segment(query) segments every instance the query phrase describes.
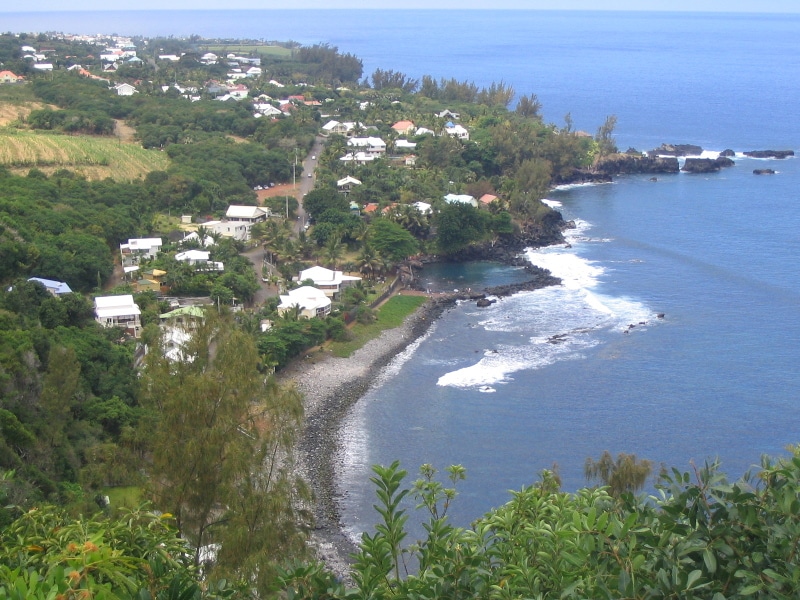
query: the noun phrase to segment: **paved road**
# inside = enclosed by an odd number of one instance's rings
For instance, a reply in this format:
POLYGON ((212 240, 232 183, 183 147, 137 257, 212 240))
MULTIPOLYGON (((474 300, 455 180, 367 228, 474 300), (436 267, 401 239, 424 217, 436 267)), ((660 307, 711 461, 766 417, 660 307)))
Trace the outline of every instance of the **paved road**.
MULTIPOLYGON (((315 171, 325 139, 318 135, 309 154, 301 163, 303 168, 299 178, 296 194, 298 202, 297 218, 292 228, 296 236, 302 230, 307 220, 307 216, 302 206, 302 197, 314 188, 315 182, 315 171)), ((279 295, 277 287, 262 280, 262 268, 265 251, 262 245, 242 253, 253 265, 259 284, 260 288, 256 293, 253 300, 253 306, 261 306, 269 298, 279 295)))
POLYGON ((306 158, 302 161, 303 170, 300 179, 297 194, 298 206, 297 215, 297 219, 292 229, 297 233, 305 226, 308 217, 302 205, 302 198, 310 191, 314 188, 316 177, 315 173, 320 154, 323 148, 324 138, 320 136, 317 136, 310 152, 306 158))

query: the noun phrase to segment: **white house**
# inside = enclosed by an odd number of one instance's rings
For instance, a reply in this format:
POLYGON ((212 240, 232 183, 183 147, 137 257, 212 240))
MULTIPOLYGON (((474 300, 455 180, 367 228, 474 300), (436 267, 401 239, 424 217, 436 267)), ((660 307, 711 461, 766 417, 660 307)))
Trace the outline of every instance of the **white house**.
POLYGON ((469 134, 468 130, 459 124, 448 123, 445 129, 445 133, 453 137, 464 140, 469 140, 469 134))
POLYGON ((377 155, 368 154, 362 151, 354 153, 349 153, 339 158, 339 160, 345 162, 351 162, 357 165, 364 165, 369 162, 374 161, 377 157, 377 155))
POLYGON ((368 154, 377 156, 385 154, 386 150, 386 143, 381 138, 369 136, 371 137, 354 137, 347 140, 347 145, 350 147, 355 148, 368 154))
POLYGON ((114 85, 114 89, 119 96, 132 96, 133 94, 138 92, 133 85, 127 83, 123 83, 115 86, 114 85))
POLYGON ((337 187, 342 191, 349 191, 353 186, 358 185, 362 185, 361 181, 349 175, 337 181, 337 187))
POLYGON ((233 221, 243 221, 253 223, 261 222, 265 221, 270 215, 269 209, 264 207, 241 205, 229 205, 229 206, 226 212, 226 219, 233 221))
POLYGON ((445 203, 452 204, 459 203, 468 204, 476 208, 478 207, 478 202, 473 196, 465 194, 460 195, 456 194, 448 194, 444 196, 445 203))
POLYGON ((175 260, 181 262, 186 262, 190 265, 199 267, 199 270, 216 271, 224 271, 224 264, 221 262, 210 261, 210 251, 196 250, 193 249, 177 253, 175 256, 175 260))
POLYGON ((321 290, 311 286, 301 286, 303 287, 288 291, 286 295, 280 295, 281 302, 277 308, 278 312, 282 315, 291 309, 299 308, 299 315, 306 318, 323 317, 327 316, 331 310, 331 299, 321 290))
POLYGON ((96 320, 102 327, 122 327, 129 333, 135 337, 139 338, 141 331, 141 311, 134 301, 132 295, 119 295, 115 296, 96 297, 94 300, 96 320))
POLYGON ((257 111, 257 116, 276 116, 283 115, 283 112, 281 110, 269 103, 255 103, 253 106, 255 111, 257 111))
POLYGON ((37 63, 33 65, 34 69, 42 71, 52 71, 54 66, 50 63, 37 63))
POLYGON ((329 297, 336 298, 343 288, 352 285, 361 280, 359 276, 349 276, 340 271, 331 270, 320 266, 315 266, 308 269, 301 271, 297 280, 301 282, 308 280, 312 281, 315 287, 321 290, 329 297))
POLYGON ((30 277, 27 281, 37 282, 43 285, 50 294, 57 296, 64 294, 71 293, 72 291, 68 284, 55 280, 46 279, 37 277, 30 277))
POLYGON ((395 149, 399 151, 404 150, 412 150, 416 149, 417 144, 413 142, 409 142, 408 140, 404 139, 399 139, 394 142, 395 149))
POLYGON ((202 224, 210 231, 226 237, 232 238, 238 241, 246 241, 250 239, 250 233, 253 223, 248 221, 223 220, 225 221, 210 221, 202 224))
POLYGON ((120 248, 123 265, 128 266, 136 265, 143 258, 152 258, 156 257, 162 246, 162 238, 142 238, 140 239, 129 239, 127 244, 120 244, 120 248))
POLYGON ((422 215, 427 215, 431 213, 431 204, 420 201, 418 201, 413 203, 413 205, 422 215))

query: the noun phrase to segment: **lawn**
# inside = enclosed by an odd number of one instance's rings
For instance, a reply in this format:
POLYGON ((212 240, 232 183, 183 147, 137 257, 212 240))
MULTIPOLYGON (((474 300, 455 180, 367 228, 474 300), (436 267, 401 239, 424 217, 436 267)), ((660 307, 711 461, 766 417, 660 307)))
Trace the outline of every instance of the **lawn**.
POLYGON ((345 358, 350 356, 354 351, 363 346, 366 342, 379 336, 383 330, 399 327, 409 315, 413 313, 428 300, 426 296, 394 295, 377 310, 377 318, 372 324, 365 324, 355 323, 350 330, 353 338, 346 342, 332 342, 330 346, 331 353, 335 356, 345 358))
POLYGON ((230 44, 214 44, 204 45, 200 48, 205 52, 212 52, 221 56, 225 56, 229 53, 240 55, 248 56, 252 54, 256 54, 279 58, 287 58, 291 57, 292 50, 281 46, 254 44, 239 44, 234 43, 230 44))
POLYGON ((109 497, 111 509, 118 509, 123 507, 128 508, 138 508, 144 501, 141 487, 134 486, 121 486, 119 487, 111 487, 103 489, 103 493, 109 497))

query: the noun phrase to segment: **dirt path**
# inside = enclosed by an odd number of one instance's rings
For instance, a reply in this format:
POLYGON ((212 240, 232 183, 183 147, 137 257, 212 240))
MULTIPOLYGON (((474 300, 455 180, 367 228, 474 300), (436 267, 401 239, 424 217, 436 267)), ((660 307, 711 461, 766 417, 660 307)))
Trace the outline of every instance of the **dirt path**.
POLYGON ((115 119, 114 134, 122 143, 134 143, 136 133, 135 129, 126 124, 124 121, 115 119))

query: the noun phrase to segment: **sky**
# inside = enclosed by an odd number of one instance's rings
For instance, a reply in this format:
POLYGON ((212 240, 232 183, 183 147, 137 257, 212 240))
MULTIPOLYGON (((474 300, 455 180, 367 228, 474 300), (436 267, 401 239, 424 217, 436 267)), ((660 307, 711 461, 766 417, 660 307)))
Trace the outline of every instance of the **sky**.
POLYGON ((216 0, 139 0, 135 3, 114 4, 104 0, 28 0, 24 3, 0 2, 0 12, 86 11, 111 10, 118 6, 120 10, 168 10, 283 9, 486 9, 523 9, 662 11, 786 13, 800 13, 800 0, 227 0, 223 4, 216 0))

